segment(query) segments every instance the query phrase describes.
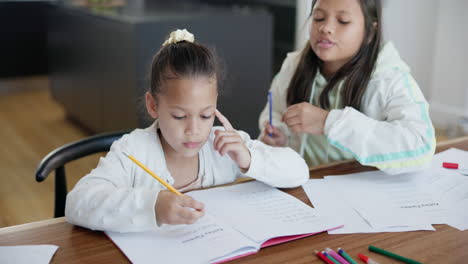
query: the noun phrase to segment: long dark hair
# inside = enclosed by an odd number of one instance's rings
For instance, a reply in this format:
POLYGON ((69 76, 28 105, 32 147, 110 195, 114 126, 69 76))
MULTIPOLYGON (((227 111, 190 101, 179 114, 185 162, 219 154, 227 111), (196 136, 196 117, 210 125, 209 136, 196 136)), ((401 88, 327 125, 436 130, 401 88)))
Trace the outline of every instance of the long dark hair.
POLYGON ((153 58, 151 66, 150 79, 150 92, 157 100, 157 95, 164 92, 163 87, 164 82, 171 79, 178 79, 188 77, 207 76, 205 77, 214 78, 217 82, 217 87, 219 87, 223 81, 224 75, 218 58, 215 51, 203 45, 193 42, 182 41, 175 43, 169 44, 162 47, 153 58))
MULTIPOLYGON (((350 106, 360 111, 361 101, 368 84, 378 56, 381 40, 381 4, 380 0, 359 0, 362 11, 364 15, 365 31, 365 37, 359 50, 355 56, 338 70, 331 78, 319 97, 320 107, 326 109, 330 109, 329 94, 340 81, 345 80, 343 86, 342 94, 337 94, 343 98, 344 106, 350 106)), ((310 96, 312 83, 317 73, 317 69, 322 66, 322 62, 311 48, 308 42, 302 52, 301 57, 295 72, 289 84, 287 96, 287 104, 291 105, 303 102, 307 102, 310 96)), ((312 11, 317 1, 318 0, 312 0, 312 11)))

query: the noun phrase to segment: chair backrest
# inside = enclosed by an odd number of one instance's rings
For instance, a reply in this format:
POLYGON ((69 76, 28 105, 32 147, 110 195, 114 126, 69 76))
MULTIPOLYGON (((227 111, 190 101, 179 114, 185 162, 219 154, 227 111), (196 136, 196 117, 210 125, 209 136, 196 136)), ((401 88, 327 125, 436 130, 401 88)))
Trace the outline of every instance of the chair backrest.
POLYGON ((108 152, 113 142, 130 131, 120 131, 116 132, 102 134, 82 139, 60 147, 51 152, 40 162, 38 167, 36 170, 36 182, 43 182, 51 172, 55 169, 55 203, 54 216, 59 217, 64 216, 65 204, 67 190, 65 170, 65 164, 71 161, 93 154, 101 152, 108 152))

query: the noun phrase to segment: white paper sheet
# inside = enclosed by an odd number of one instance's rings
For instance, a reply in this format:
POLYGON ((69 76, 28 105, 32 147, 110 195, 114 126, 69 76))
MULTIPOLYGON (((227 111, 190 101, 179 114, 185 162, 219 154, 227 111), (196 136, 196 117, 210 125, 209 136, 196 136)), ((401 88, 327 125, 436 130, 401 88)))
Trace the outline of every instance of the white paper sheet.
POLYGON ((447 218, 447 224, 462 231, 463 231, 468 229, 468 199, 464 199, 464 200, 458 202, 454 207, 450 208, 446 220, 447 218))
POLYGON ((435 155, 431 167, 431 176, 426 178, 431 190, 435 197, 446 209, 446 210, 441 218, 443 223, 450 225, 458 229, 463 230, 468 229, 468 176, 464 175, 457 170, 443 168, 442 164, 445 162, 458 163, 460 167, 468 168, 468 152, 461 150, 452 148, 435 155))
MULTIPOLYGON (((383 232, 397 232, 421 230, 435 230, 432 225, 426 224, 421 224, 410 226, 392 226, 381 228, 377 228, 370 225, 348 202, 341 194, 340 190, 332 186, 332 182, 322 179, 316 179, 312 180, 309 180, 303 187, 306 194, 320 215, 332 224, 343 223, 344 227, 327 232, 331 234, 370 233, 383 232)), ((359 192, 355 192, 353 195, 359 196, 359 192)))
POLYGON ((314 205, 324 217, 334 218, 341 217, 347 220, 344 228, 328 232, 331 233, 378 232, 389 229, 401 231, 429 229, 430 224, 447 224, 464 231, 468 226, 468 178, 455 170, 446 169, 441 166, 443 162, 457 163, 462 167, 468 167, 468 152, 456 149, 450 149, 434 156, 433 161, 429 169, 419 172, 396 175, 388 175, 380 171, 375 171, 336 176, 327 176, 321 181, 312 182, 303 187, 314 205))
POLYGON ((29 264, 33 263, 38 264, 49 264, 53 256, 58 248, 58 246, 54 245, 23 245, 21 246, 0 246, 0 263, 5 264, 29 264))
POLYGON ((439 202, 434 200, 434 197, 423 178, 425 174, 411 174, 389 175, 379 171, 372 171, 348 175, 336 176, 328 176, 324 178, 332 183, 335 189, 341 190, 343 195, 356 210, 374 227, 407 226, 425 224, 431 224, 440 220, 440 216, 445 209, 439 202), (351 192, 357 193, 360 195, 351 195, 351 192))

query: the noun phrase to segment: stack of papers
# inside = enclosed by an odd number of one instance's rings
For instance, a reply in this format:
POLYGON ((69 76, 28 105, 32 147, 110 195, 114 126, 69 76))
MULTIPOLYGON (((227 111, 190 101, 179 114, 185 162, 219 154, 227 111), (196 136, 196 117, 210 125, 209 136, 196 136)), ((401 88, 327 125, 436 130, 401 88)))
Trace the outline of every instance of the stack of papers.
POLYGON ((442 167, 442 162, 453 162, 468 167, 468 153, 454 148, 435 155, 430 168, 421 172, 396 175, 389 175, 380 171, 376 171, 336 176, 327 176, 322 179, 311 180, 302 187, 319 214, 333 224, 344 224, 344 228, 328 231, 331 234, 386 232, 395 232, 419 230, 435 230, 431 224, 447 224, 461 230, 467 230, 468 224, 468 177, 455 170, 446 169, 442 167))

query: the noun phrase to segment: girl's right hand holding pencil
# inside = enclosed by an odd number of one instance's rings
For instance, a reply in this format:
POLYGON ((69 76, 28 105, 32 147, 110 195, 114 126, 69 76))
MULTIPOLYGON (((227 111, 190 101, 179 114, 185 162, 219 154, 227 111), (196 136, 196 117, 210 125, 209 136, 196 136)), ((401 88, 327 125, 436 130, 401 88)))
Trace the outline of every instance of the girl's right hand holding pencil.
POLYGON ((182 224, 193 224, 200 218, 204 215, 204 204, 195 200, 189 196, 185 195, 178 195, 168 190, 164 190, 159 192, 155 207, 156 213, 156 220, 159 225, 164 224, 169 224, 173 225, 182 224))
POLYGON ((286 136, 281 129, 278 128, 271 125, 270 125, 268 121, 265 121, 264 126, 265 127, 263 135, 260 138, 261 141, 268 145, 278 147, 282 147, 286 146, 287 141, 287 137, 286 136))

